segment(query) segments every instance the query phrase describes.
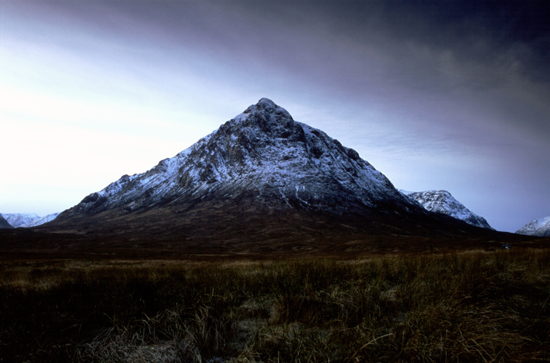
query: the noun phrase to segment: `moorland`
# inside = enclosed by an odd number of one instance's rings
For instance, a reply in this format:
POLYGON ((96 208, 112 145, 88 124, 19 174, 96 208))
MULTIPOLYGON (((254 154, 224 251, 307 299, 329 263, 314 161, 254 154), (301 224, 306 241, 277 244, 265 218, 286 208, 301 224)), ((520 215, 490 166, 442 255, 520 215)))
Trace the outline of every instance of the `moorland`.
POLYGON ((550 360, 550 253, 547 249, 514 247, 509 249, 457 251, 438 253, 379 254, 355 259, 296 256, 280 260, 231 259, 191 260, 156 259, 28 258, 5 259, 0 262, 0 362, 386 362, 541 362, 550 360))

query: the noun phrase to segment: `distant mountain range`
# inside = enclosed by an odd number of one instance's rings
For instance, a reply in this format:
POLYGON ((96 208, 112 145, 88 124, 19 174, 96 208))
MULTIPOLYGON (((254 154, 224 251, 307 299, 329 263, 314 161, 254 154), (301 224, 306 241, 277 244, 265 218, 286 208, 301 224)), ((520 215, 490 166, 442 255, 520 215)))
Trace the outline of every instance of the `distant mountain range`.
POLYGON ((542 237, 550 237, 550 216, 544 218, 536 219, 527 224, 515 233, 525 235, 530 235, 542 237))
POLYGON ((51 214, 41 217, 36 214, 30 213, 1 213, 0 215, 13 227, 17 228, 20 227, 25 227, 25 228, 38 226, 51 221, 55 219, 60 213, 55 213, 51 214))

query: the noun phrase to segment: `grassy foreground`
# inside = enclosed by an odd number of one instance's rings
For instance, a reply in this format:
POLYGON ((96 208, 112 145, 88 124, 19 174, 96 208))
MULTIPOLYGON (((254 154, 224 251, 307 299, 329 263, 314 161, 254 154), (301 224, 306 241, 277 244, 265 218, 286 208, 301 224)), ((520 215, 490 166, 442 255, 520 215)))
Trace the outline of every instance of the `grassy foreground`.
POLYGON ((377 362, 525 362, 550 361, 550 251, 525 251, 482 252, 423 256, 386 256, 358 261, 321 260, 247 263, 200 263, 169 261, 100 262, 70 261, 3 262, 0 267, 0 362, 377 362))

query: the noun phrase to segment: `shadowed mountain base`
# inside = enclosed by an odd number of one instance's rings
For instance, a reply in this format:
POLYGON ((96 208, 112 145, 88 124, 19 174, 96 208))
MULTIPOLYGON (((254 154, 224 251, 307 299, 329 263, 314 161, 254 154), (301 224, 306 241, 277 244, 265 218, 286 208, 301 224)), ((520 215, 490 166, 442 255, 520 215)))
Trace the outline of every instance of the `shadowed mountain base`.
POLYGON ((0 230, 0 253, 5 258, 23 257, 29 258, 143 258, 212 259, 271 259, 319 256, 345 258, 357 258, 365 255, 395 253, 425 253, 472 249, 494 250, 515 247, 550 247, 550 239, 505 233, 474 227, 446 216, 429 216, 417 219, 405 218, 395 219, 379 215, 365 216, 345 216, 337 217, 320 213, 301 213, 295 210, 284 214, 269 210, 235 211, 229 214, 227 208, 217 210, 212 206, 202 206, 209 209, 208 213, 202 213, 201 208, 186 213, 186 217, 178 219, 168 218, 166 209, 151 210, 125 219, 109 218, 108 212, 91 217, 85 223, 77 220, 75 226, 70 223, 57 224, 55 228, 46 226, 29 229, 0 230))

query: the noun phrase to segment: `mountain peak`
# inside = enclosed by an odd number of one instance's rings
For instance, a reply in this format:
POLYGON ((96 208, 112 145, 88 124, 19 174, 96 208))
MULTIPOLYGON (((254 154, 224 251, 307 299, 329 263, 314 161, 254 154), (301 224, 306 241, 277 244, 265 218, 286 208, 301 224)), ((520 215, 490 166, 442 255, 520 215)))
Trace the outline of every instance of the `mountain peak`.
POLYGON ((294 120, 288 111, 274 103, 273 101, 267 98, 262 98, 255 104, 248 107, 244 112, 230 121, 235 121, 245 127, 258 127, 262 132, 270 133, 274 137, 287 137, 291 131, 295 129, 294 120))
POLYGON ((274 103, 271 99, 267 98, 263 97, 265 98, 261 98, 256 105, 256 106, 263 105, 264 107, 268 107, 275 108, 279 107, 278 105, 274 103))
POLYGON ((280 113, 285 114, 285 116, 291 117, 289 113, 285 109, 281 107, 271 100, 267 98, 261 98, 257 103, 248 107, 244 112, 244 114, 257 113, 275 113, 279 112, 280 113))
POLYGON ((485 219, 472 212, 461 203, 453 197, 451 193, 445 190, 434 190, 419 192, 409 192, 401 190, 401 193, 407 196, 421 205, 427 210, 448 215, 454 218, 462 220, 469 224, 479 227, 492 229, 485 219))

